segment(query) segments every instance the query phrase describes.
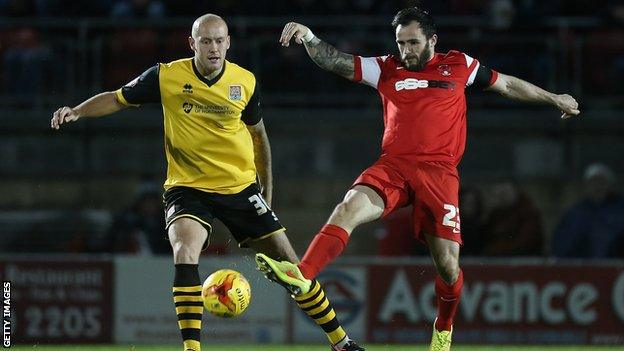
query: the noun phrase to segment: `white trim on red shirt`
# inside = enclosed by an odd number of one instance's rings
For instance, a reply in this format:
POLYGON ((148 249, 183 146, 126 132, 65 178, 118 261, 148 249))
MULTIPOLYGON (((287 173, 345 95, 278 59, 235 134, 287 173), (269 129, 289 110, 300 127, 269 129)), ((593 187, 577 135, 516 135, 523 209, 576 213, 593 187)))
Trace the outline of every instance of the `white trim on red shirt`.
POLYGON ((361 82, 370 86, 376 89, 377 88, 381 73, 381 68, 378 61, 378 57, 359 57, 361 64, 361 82))

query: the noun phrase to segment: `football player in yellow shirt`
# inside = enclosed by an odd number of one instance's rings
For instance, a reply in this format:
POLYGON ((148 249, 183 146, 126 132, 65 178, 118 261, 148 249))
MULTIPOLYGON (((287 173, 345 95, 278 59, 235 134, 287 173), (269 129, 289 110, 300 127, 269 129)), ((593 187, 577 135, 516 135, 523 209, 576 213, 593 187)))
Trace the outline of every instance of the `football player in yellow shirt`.
MULTIPOLYGON (((223 222, 242 247, 249 247, 274 259, 298 262, 298 258, 287 237, 284 229, 271 209, 272 183, 270 146, 262 118, 261 99, 257 82, 253 73, 227 60, 225 56, 231 44, 227 24, 220 16, 207 14, 196 19, 192 26, 189 44, 194 53, 193 57, 155 65, 119 90, 100 93, 74 107, 63 106, 54 112, 51 122, 52 129, 59 129, 63 124, 84 118, 105 116, 129 107, 149 103, 160 103, 163 109, 165 136, 165 150, 168 166, 165 188, 166 226, 173 251, 175 270, 173 289, 174 300, 185 351, 199 351, 201 323, 203 308, 198 263, 201 250, 208 245, 212 222, 216 218, 223 222)), ((325 332, 331 344, 332 350, 347 351, 363 350, 343 330, 332 307, 319 283, 315 280, 306 294, 293 294, 295 301, 325 332)))

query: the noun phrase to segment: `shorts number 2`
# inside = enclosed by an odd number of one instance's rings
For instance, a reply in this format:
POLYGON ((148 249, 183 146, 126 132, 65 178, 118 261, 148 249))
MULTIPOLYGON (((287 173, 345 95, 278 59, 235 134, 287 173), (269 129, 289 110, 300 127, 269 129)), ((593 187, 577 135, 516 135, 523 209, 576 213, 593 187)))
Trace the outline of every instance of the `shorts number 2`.
POLYGON ((448 211, 448 212, 444 215, 442 224, 445 226, 452 227, 453 229, 453 233, 459 233, 460 229, 459 216, 459 209, 453 205, 449 204, 444 204, 444 209, 448 211), (457 216, 457 222, 455 219, 457 216))

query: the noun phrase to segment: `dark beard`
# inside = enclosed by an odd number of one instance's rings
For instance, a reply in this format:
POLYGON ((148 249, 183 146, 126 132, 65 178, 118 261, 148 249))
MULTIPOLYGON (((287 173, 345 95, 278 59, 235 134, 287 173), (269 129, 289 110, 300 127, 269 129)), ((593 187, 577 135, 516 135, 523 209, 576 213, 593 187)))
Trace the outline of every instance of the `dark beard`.
POLYGON ((428 41, 426 45, 423 49, 419 56, 419 60, 418 61, 415 65, 412 65, 408 66, 404 61, 404 65, 407 70, 415 72, 420 71, 425 67, 429 60, 431 56, 431 52, 429 43, 428 41))

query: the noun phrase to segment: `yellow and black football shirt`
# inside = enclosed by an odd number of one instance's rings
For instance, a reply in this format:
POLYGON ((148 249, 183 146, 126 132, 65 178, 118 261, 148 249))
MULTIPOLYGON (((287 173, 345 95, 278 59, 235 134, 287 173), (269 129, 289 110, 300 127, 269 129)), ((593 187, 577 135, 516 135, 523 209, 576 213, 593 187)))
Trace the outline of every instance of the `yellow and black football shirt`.
POLYGON ((240 192, 255 181, 256 175, 252 138, 245 125, 256 125, 262 118, 262 111, 260 101, 260 93, 253 73, 227 60, 220 74, 210 81, 199 73, 192 58, 165 63, 161 63, 147 70, 140 76, 116 92, 118 100, 124 105, 135 106, 146 103, 161 103, 164 117, 165 149, 168 165, 167 178, 164 185, 165 189, 177 186, 192 187, 203 191, 224 194, 232 194, 240 192))

